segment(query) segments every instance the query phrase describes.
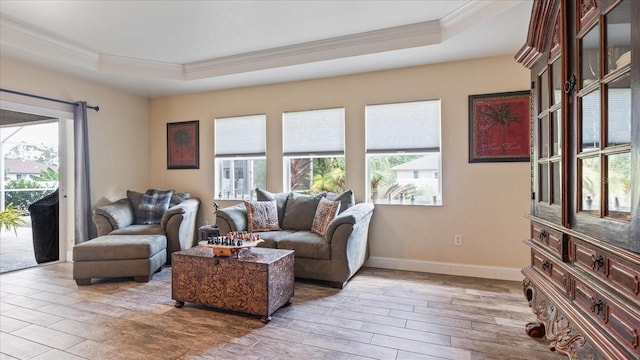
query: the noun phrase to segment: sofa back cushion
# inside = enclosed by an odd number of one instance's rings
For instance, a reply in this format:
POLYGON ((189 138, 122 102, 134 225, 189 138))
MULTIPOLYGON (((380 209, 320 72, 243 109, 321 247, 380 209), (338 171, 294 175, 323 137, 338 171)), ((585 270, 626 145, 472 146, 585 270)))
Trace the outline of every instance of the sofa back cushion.
POLYGON ((175 190, 171 189, 166 191, 155 189, 148 189, 140 198, 140 202, 136 211, 136 224, 143 225, 156 224, 160 224, 162 216, 167 210, 172 196, 175 190))
POLYGON ((250 232, 262 232, 267 231, 280 230, 277 214, 276 200, 270 201, 244 201, 247 212, 247 230, 250 232))
MULTIPOLYGON (((141 198, 143 194, 139 192, 131 190, 127 190, 126 196, 127 198, 130 202, 134 212, 134 217, 140 204, 140 198, 141 198)), ((135 218, 134 221, 135 223, 135 218)))
POLYGON ((312 224, 311 231, 322 236, 326 235, 326 231, 329 224, 336 216, 342 204, 338 201, 332 201, 325 198, 321 198, 317 207, 313 220, 312 224))
POLYGON ((256 188, 256 199, 259 201, 270 201, 275 200, 276 202, 277 211, 279 226, 282 228, 287 199, 289 193, 272 193, 260 188, 256 188))
POLYGON ((315 213, 321 198, 326 195, 323 193, 312 195, 306 195, 293 192, 288 195, 286 203, 282 228, 286 230, 309 230, 311 229, 315 213))
POLYGON ((355 204, 355 200, 353 192, 350 188, 342 193, 336 193, 328 192, 326 195, 326 199, 334 201, 339 201, 341 204, 338 211, 338 214, 344 211, 355 204))

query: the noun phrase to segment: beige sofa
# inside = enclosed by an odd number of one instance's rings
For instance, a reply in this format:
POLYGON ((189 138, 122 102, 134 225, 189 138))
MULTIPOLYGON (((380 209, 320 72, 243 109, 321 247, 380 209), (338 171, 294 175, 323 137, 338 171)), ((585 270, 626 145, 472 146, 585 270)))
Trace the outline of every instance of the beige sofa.
MULTIPOLYGON (((259 246, 295 250, 295 277, 327 281, 332 287, 343 288, 347 282, 362 266, 369 256, 368 237, 369 224, 375 205, 367 203, 354 204, 353 194, 350 190, 342 194, 323 193, 312 196, 307 196, 294 193, 271 193, 257 188, 258 201, 276 201, 279 230, 256 232, 265 241, 259 246), (329 223, 324 237, 310 230, 320 196, 332 200, 340 201, 342 210, 329 223)), ((219 209, 216 214, 216 221, 222 235, 232 231, 247 231, 247 210, 244 202, 227 208, 219 209)))
POLYGON ((164 235, 167 239, 167 261, 170 261, 171 253, 192 247, 197 243, 196 220, 200 202, 198 198, 192 198, 186 193, 177 193, 172 196, 170 206, 167 211, 163 213, 159 224, 136 224, 136 211, 142 194, 132 191, 127 191, 127 197, 97 208, 94 211, 93 220, 97 228, 97 236, 110 235, 164 235))

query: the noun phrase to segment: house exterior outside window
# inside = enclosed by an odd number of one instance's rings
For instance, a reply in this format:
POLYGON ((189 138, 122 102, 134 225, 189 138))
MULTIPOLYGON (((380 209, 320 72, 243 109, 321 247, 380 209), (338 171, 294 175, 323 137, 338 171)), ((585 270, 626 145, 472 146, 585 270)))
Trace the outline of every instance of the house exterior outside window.
POLYGON ((254 198, 254 191, 255 187, 266 188, 266 114, 255 115, 220 118, 215 118, 215 165, 214 186, 216 199, 250 200, 254 198))
POLYGON ((366 139, 368 199, 379 204, 414 205, 442 205, 440 130, 441 126, 440 111, 440 100, 428 100, 411 102, 371 105, 366 106, 366 139))

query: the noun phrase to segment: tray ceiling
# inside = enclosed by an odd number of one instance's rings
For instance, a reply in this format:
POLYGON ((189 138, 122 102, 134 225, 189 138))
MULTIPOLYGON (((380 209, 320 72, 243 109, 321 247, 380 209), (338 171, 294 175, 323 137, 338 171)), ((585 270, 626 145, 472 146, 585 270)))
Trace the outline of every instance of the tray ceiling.
POLYGON ((525 42, 532 1, 520 0, 328 1, 26 1, 1 0, 0 5, 0 55, 39 65, 149 98, 211 90, 309 79, 500 55, 514 55, 525 42))

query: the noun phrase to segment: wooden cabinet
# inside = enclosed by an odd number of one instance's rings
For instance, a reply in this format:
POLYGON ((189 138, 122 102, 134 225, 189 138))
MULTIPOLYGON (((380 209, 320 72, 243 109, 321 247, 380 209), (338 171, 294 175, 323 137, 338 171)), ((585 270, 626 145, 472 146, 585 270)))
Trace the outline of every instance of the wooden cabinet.
POLYGON ((525 295, 540 324, 536 333, 544 333, 551 342, 551 349, 565 354, 572 359, 640 359, 640 0, 534 0, 527 42, 515 59, 531 70, 532 76, 531 238, 525 242, 531 249, 531 265, 523 269, 525 295))

